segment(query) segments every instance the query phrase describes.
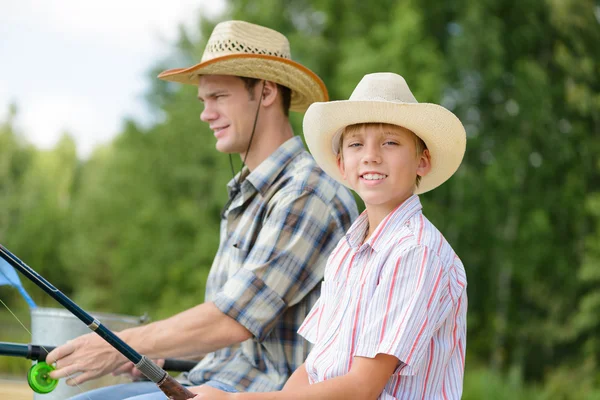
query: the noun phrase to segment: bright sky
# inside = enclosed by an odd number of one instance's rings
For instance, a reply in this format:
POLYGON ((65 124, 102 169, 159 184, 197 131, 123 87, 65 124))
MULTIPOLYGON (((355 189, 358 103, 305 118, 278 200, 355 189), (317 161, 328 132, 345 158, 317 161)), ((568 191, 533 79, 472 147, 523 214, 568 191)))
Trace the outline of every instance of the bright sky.
POLYGON ((178 31, 178 25, 182 24, 196 33, 195 25, 200 13, 212 16, 217 15, 224 10, 224 0, 107 0, 101 1, 71 0, 0 0, 0 121, 4 120, 10 103, 16 103, 18 107, 17 125, 30 142, 41 148, 51 148, 64 131, 68 131, 76 140, 79 154, 85 158, 97 144, 108 142, 120 130, 123 117, 130 116, 142 122, 151 120, 143 100, 143 94, 149 85, 148 70, 159 60, 170 54, 178 31))

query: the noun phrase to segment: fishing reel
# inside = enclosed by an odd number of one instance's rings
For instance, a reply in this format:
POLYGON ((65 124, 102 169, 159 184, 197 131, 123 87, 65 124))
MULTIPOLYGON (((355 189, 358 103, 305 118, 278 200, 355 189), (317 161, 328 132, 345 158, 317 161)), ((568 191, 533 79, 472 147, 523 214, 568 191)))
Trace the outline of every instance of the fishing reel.
POLYGON ((55 389, 58 384, 58 380, 50 377, 49 375, 55 368, 51 365, 43 361, 41 361, 32 365, 28 372, 27 377, 27 381, 31 389, 35 392, 41 394, 45 394, 49 393, 55 389))

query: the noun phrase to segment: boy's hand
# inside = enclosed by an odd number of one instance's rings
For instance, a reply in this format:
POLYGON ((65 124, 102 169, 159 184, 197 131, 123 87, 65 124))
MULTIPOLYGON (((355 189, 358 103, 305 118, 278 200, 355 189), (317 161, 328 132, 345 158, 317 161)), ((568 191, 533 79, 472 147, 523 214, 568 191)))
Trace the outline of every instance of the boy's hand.
POLYGON ((188 388, 191 392, 197 394, 193 399, 196 400, 232 400, 232 393, 227 393, 206 385, 202 385, 196 387, 188 388))

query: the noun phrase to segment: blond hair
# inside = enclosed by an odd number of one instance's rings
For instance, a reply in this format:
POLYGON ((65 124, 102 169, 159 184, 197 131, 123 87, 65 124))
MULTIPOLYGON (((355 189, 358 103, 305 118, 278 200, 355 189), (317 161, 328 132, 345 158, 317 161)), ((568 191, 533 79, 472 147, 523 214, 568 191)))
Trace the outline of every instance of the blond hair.
MULTIPOLYGON (((368 127, 373 127, 380 130, 380 132, 397 132, 400 128, 411 133, 415 141, 416 155, 417 157, 421 156, 427 147, 424 141, 412 131, 397 125, 385 123, 360 123, 358 124, 349 125, 344 128, 339 136, 339 141, 337 144, 337 154, 343 161, 342 150, 343 141, 344 137, 362 130, 368 127)), ((421 180, 421 176, 417 175, 415 185, 417 188, 421 180)))

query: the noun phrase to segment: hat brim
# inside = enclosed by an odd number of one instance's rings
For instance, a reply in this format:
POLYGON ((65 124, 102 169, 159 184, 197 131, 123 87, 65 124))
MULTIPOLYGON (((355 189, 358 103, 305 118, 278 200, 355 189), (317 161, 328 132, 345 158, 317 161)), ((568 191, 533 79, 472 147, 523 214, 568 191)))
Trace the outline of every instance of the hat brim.
POLYGON ((398 103, 386 101, 359 101, 346 100, 324 103, 314 103, 308 108, 303 121, 303 130, 308 148, 318 164, 325 172, 347 187, 349 183, 344 180, 337 166, 337 156, 333 150, 332 141, 337 132, 349 125, 364 123, 385 123, 400 126, 412 131, 424 141, 431 155, 431 170, 421 181, 414 193, 419 194, 424 193, 439 186, 454 174, 462 161, 466 147, 466 132, 460 120, 452 113, 443 107, 436 104, 422 103, 398 103))
POLYGON ((290 110, 296 112, 304 112, 313 102, 326 102, 328 98, 328 93, 325 85, 315 73, 297 62, 279 57, 259 54, 233 54, 205 61, 188 68, 170 69, 159 74, 158 79, 185 84, 197 85, 201 75, 229 75, 269 80, 282 85, 292 90, 290 110))

